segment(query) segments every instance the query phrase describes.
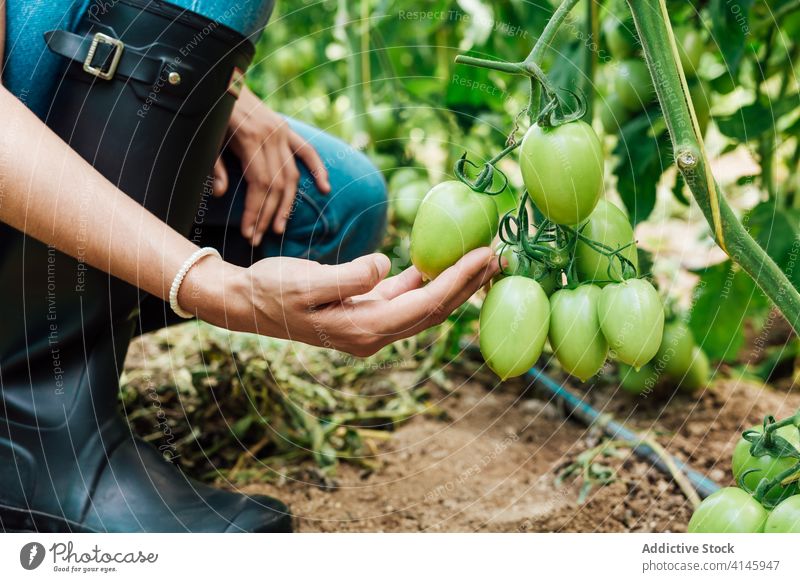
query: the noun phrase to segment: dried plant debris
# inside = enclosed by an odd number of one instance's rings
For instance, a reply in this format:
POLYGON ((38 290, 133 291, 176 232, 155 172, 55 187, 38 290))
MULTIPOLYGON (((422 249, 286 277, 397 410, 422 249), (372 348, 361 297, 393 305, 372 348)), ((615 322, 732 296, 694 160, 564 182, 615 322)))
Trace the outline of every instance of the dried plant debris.
POLYGON ((121 383, 121 406, 134 431, 195 477, 232 484, 272 481, 293 477, 296 472, 313 473, 321 485, 331 484, 337 465, 342 461, 356 465, 368 473, 378 468, 377 447, 401 423, 417 415, 442 415, 441 411, 429 402, 429 391, 437 382, 446 388, 448 383, 441 371, 442 346, 450 344, 441 337, 454 327, 450 325, 389 346, 371 358, 359 359, 342 353, 255 335, 228 332, 202 323, 192 323, 160 331, 137 340, 131 349, 121 383), (439 378, 429 372, 439 369, 439 378))

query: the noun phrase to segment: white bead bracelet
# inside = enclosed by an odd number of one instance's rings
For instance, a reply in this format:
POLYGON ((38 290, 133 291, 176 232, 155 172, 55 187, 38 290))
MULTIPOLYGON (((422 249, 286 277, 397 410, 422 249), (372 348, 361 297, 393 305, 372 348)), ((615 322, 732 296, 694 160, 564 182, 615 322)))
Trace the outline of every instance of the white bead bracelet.
POLYGON ((181 308, 178 302, 178 294, 184 279, 191 268, 200 260, 206 256, 212 255, 221 259, 220 253, 215 249, 211 247, 207 247, 199 249, 195 252, 184 262, 174 278, 169 293, 169 303, 172 310, 180 317, 186 319, 194 318, 195 314, 186 311, 181 308))

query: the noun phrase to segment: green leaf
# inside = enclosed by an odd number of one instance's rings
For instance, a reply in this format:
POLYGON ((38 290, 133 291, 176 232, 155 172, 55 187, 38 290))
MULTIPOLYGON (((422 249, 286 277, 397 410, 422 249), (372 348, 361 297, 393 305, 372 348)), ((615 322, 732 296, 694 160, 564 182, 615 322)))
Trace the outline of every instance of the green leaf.
POLYGON ((756 206, 746 215, 744 221, 751 235, 773 260, 780 264, 792 246, 797 237, 798 226, 786 211, 777 207, 775 201, 767 201, 756 206))
MULTIPOLYGON (((463 66, 456 67, 446 89, 445 100, 445 106, 462 114, 473 116, 487 109, 501 108, 504 101, 507 97, 504 89, 499 86, 493 79, 494 75, 489 69, 474 67, 463 66)), ((473 56, 483 56, 469 52, 473 56)))
POLYGON ((684 189, 686 184, 682 174, 678 173, 675 183, 672 189, 673 194, 678 201, 682 204, 688 206, 689 202, 684 193, 684 189))
MULTIPOLYGON (((579 79, 583 77, 582 67, 585 51, 582 43, 576 38, 569 38, 562 42, 553 53, 553 59, 548 71, 548 76, 553 85, 558 89, 567 89, 574 92, 579 92, 579 79)), ((572 100, 562 94, 567 101, 568 106, 572 106, 572 100)), ((590 96, 580 95, 586 99, 590 96)))
POLYGON ((666 131, 662 130, 655 135, 651 131, 655 123, 650 110, 635 118, 623 126, 614 153, 618 160, 614 170, 618 180, 617 189, 634 225, 646 219, 655 207, 657 185, 663 172, 671 164, 669 143, 666 131))
POLYGON ((231 425, 231 431, 236 438, 240 439, 244 437, 249 429, 252 425, 255 419, 253 415, 248 415, 239 419, 231 425))
POLYGON ((749 16, 755 0, 711 0, 709 8, 712 27, 712 37, 722 53, 723 60, 732 76, 736 78, 745 50, 747 37, 750 32, 749 16))
POLYGON ((695 291, 695 300, 692 307, 689 324, 696 340, 710 358, 731 361, 735 360, 737 353, 743 344, 744 323, 751 314, 764 310, 767 305, 766 299, 749 276, 729 261, 724 262, 707 268, 700 273, 700 281, 695 291))
POLYGON ((795 288, 800 288, 800 222, 800 212, 795 209, 783 209, 774 201, 768 201, 758 205, 745 216, 744 222, 749 232, 758 243, 788 276, 795 288))
POLYGON ((743 107, 733 114, 729 116, 716 119, 718 127, 723 134, 740 142, 745 142, 756 139, 765 133, 774 132, 777 120, 796 109, 797 105, 796 99, 784 99, 779 101, 775 100, 767 103, 757 102, 743 107))

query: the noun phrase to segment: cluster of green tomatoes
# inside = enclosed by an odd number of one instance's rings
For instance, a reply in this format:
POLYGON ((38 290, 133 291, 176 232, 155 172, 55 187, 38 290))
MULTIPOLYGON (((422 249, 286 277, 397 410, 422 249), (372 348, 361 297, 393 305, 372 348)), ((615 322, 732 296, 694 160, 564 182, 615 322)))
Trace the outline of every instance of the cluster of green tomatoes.
POLYGON ((498 250, 504 270, 490 289, 483 304, 480 319, 480 349, 488 365, 502 380, 528 372, 540 356, 547 340, 564 371, 584 381, 598 372, 610 356, 638 371, 655 357, 662 343, 665 311, 658 292, 648 280, 638 277, 637 253, 632 227, 622 210, 602 198, 604 179, 602 146, 598 137, 589 124, 577 119, 554 126, 533 125, 524 137, 520 150, 520 165, 526 193, 517 211, 500 219, 494 199, 461 181, 443 182, 429 191, 419 206, 411 233, 411 261, 426 278, 433 279, 472 249, 491 244, 499 230, 502 243, 498 250), (535 214, 530 220, 526 201, 529 196, 535 214))
POLYGON ((745 432, 735 448, 732 459, 732 474, 739 487, 726 487, 714 493, 704 500, 694 512, 688 526, 689 533, 800 533, 800 491, 797 480, 800 476, 800 430, 792 418, 793 422, 777 428, 766 438, 763 427, 755 427, 745 432))

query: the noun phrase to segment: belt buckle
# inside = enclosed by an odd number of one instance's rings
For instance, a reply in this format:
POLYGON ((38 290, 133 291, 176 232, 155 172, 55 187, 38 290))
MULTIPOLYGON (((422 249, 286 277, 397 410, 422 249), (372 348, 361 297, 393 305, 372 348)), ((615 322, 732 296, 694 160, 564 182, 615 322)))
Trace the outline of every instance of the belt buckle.
POLYGON ((102 80, 111 80, 116 72, 118 66, 124 49, 124 43, 120 40, 98 32, 94 36, 90 47, 83 65, 83 70, 88 73, 102 80), (109 45, 114 47, 114 53, 107 70, 104 70, 102 66, 93 66, 92 63, 98 47, 101 44, 109 45))

